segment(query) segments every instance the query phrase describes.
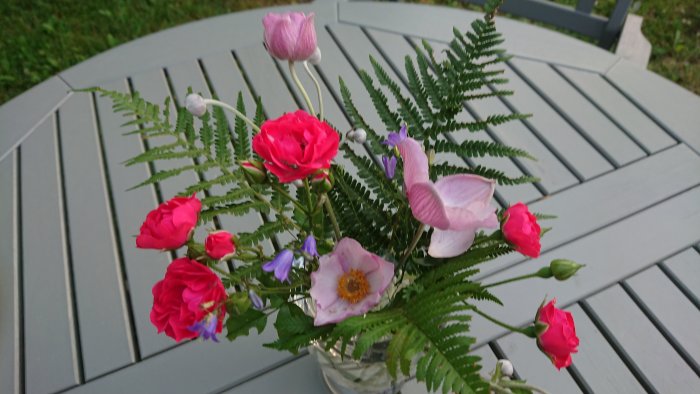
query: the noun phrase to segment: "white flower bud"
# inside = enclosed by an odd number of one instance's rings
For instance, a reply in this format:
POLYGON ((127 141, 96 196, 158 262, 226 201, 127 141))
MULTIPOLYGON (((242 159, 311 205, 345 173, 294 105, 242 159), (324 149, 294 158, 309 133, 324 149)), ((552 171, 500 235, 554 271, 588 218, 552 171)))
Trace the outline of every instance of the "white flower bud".
POLYGON ((499 362, 501 366, 501 372, 503 376, 512 377, 514 370, 512 363, 509 360, 505 359, 501 359, 497 361, 499 362))
POLYGON ((294 186, 298 187, 299 188, 304 187, 304 182, 302 180, 298 179, 292 182, 294 186))
POLYGON ((185 106, 188 111, 194 116, 201 117, 206 111, 206 105, 203 97, 197 94, 189 94, 185 100, 185 106))
POLYGON ((354 141, 355 135, 355 131, 353 130, 351 130, 347 132, 345 136, 348 141, 354 141))
POLYGON ((367 134, 365 130, 363 129, 356 129, 354 132, 354 141, 361 144, 365 142, 367 138, 367 134))
POLYGON ((313 53, 307 60, 310 64, 315 65, 319 65, 322 59, 320 48, 317 46, 314 51, 313 53))

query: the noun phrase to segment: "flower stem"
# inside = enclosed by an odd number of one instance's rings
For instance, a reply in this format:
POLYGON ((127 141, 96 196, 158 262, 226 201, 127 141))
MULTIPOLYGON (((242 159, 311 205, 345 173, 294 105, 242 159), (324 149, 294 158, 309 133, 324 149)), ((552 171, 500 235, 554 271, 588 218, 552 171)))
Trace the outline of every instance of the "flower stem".
POLYGON ((235 108, 223 102, 217 100, 211 99, 205 99, 204 102, 208 105, 219 106, 233 112, 236 116, 240 118, 250 125, 256 132, 260 132, 260 128, 250 119, 243 114, 235 108))
POLYGON ((315 85, 318 97, 320 114, 319 119, 323 120, 324 116, 324 107, 322 98, 322 94, 320 85, 317 79, 313 74, 309 66, 307 61, 304 61, 303 64, 306 71, 309 77, 311 78, 315 85))
POLYGON ((291 75, 295 83, 303 96, 309 110, 314 116, 316 115, 315 110, 311 101, 307 93, 297 75, 294 61, 290 60, 288 64, 291 75))
POLYGON ((538 277, 538 273, 536 272, 537 273, 533 273, 516 277, 489 284, 483 286, 483 288, 488 288, 497 286, 517 281, 531 278, 538 277))
POLYGON ((507 324, 496 319, 485 313, 481 311, 475 307, 471 306, 470 310, 471 309, 476 313, 490 321, 496 324, 513 332, 517 332, 527 336, 531 338, 531 333, 525 329, 518 328, 507 324))
POLYGON ((310 187, 308 180, 308 178, 304 178, 304 187, 306 191, 307 197, 307 206, 308 212, 307 212, 309 223, 309 233, 313 235, 313 213, 314 211, 311 199, 312 199, 312 197, 310 187))
POLYGON ((421 223, 418 228, 409 247, 404 255, 400 261, 399 265, 402 266, 407 260, 408 259, 420 240, 421 237, 424 231, 424 229, 425 225, 421 223))
POLYGON ((340 229, 333 209, 329 199, 325 197, 324 206, 328 214, 333 226, 336 239, 336 241, 340 240, 341 236, 340 229))
POLYGON ((306 208, 297 201, 282 188, 278 185, 273 183, 272 188, 279 192, 281 194, 295 205, 296 207, 300 209, 304 212, 306 212, 306 208))

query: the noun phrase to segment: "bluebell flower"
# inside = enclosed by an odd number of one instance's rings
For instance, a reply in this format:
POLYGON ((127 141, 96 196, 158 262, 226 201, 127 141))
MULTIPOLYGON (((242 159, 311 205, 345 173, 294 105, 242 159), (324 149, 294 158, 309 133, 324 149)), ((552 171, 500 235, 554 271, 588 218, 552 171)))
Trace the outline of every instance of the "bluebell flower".
POLYGON ((216 332, 218 321, 218 317, 214 314, 209 314, 206 318, 188 327, 188 331, 197 332, 199 336, 205 340, 211 339, 213 341, 218 343, 219 342, 216 336, 216 332))
POLYGON ((390 132, 386 140, 381 143, 387 145, 392 148, 396 147, 396 146, 407 138, 407 127, 405 124, 401 126, 399 133, 390 132))
POLYGON ((317 251, 317 248, 316 241, 313 235, 309 235, 305 240, 301 248, 301 251, 306 253, 312 256, 320 257, 317 251))
POLYGON ((260 310, 264 309, 265 304, 263 300, 261 298, 254 290, 250 289, 248 293, 249 298, 253 306, 256 310, 260 310))
POLYGON ((262 268, 265 272, 270 272, 274 271, 275 277, 281 282, 290 282, 288 277, 291 270, 294 255, 292 251, 285 249, 278 254, 273 260, 263 265, 262 268))
POLYGON ((397 163, 397 160, 395 156, 388 157, 383 155, 382 160, 383 164, 385 173, 388 179, 393 179, 395 175, 395 171, 397 163))

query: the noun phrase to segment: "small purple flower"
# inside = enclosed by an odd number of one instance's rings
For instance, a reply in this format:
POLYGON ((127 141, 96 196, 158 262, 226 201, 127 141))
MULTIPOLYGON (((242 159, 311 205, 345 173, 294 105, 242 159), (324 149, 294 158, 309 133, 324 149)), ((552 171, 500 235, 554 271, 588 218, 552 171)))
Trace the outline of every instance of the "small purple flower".
POLYGON ((249 298, 253 306, 256 310, 260 310, 264 309, 265 302, 264 304, 264 302, 261 298, 254 290, 250 289, 248 293, 249 298))
POLYGON ((216 336, 216 331, 218 320, 217 316, 214 314, 210 314, 204 319, 188 327, 188 331, 197 332, 199 336, 205 340, 211 339, 213 341, 218 343, 219 342, 216 336))
POLYGON ((405 124, 401 126, 399 133, 390 132, 386 140, 381 143, 387 145, 392 148, 393 148, 403 141, 407 138, 407 127, 405 124))
POLYGON ((286 249, 282 251, 271 261, 262 266, 262 269, 266 272, 270 272, 274 271, 275 277, 281 282, 290 282, 288 277, 291 270, 294 255, 292 251, 286 249))
POLYGON ((388 179, 393 179, 395 174, 396 164, 397 166, 397 160, 395 156, 388 157, 383 155, 382 160, 383 164, 385 173, 388 179))
POLYGON ((301 251, 306 253, 312 256, 320 257, 317 251, 316 241, 313 235, 309 235, 305 240, 301 248, 301 251))

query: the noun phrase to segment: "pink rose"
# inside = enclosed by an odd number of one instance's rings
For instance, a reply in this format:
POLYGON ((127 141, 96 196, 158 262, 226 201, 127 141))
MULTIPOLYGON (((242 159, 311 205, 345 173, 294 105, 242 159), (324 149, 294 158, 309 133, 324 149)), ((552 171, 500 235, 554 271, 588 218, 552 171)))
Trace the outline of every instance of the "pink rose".
POLYGON ((219 260, 229 258, 234 254, 236 249, 232 239, 232 234, 224 230, 210 233, 205 240, 205 251, 209 257, 219 260))
POLYGON ((199 213, 201 209, 201 203, 194 195, 191 197, 176 197, 160 205, 148 214, 140 229, 140 233, 136 239, 136 244, 138 248, 154 249, 165 250, 176 249, 185 244, 188 240, 197 223, 199 213))
POLYGON ((541 229, 537 222, 537 218, 530 212, 525 204, 520 202, 508 208, 505 212, 505 221, 502 227, 502 231, 507 241, 514 245, 516 250, 524 255, 535 258, 539 256, 541 248, 540 239, 541 229))
POLYGON ((537 344, 541 351, 546 354, 557 368, 568 367, 572 362, 571 353, 576 353, 579 343, 572 314, 568 311, 557 309, 554 305, 557 300, 553 299, 547 304, 543 306, 538 310, 536 318, 536 323, 543 323, 548 326, 546 330, 537 337, 537 344))
POLYGON ((319 261, 319 269, 311 274, 311 285, 310 294, 316 305, 315 326, 339 322, 351 316, 362 315, 378 304, 382 295, 392 280, 394 272, 394 265, 367 251, 355 240, 348 238, 343 238, 338 243, 332 253, 322 256, 319 261))
POLYGON ((188 258, 180 258, 172 262, 168 267, 164 278, 155 285, 152 290, 154 299, 150 317, 152 324, 157 328, 159 333, 164 332, 178 342, 185 339, 198 337, 199 333, 190 329, 211 315, 217 319, 216 333, 221 333, 225 314, 225 302, 227 295, 220 278, 206 266, 188 258))
POLYGON ((269 120, 262 124, 261 131, 253 138, 253 148, 256 153, 265 160, 264 166, 284 183, 304 178, 321 169, 328 169, 332 160, 337 154, 339 142, 339 135, 332 127, 303 111, 299 110, 293 113, 287 113, 275 120, 269 120))
POLYGON ((264 42, 269 53, 276 58, 281 60, 302 61, 306 60, 312 56, 317 47, 317 43, 316 34, 314 26, 314 13, 311 13, 307 16, 300 12, 289 12, 282 14, 269 13, 263 18, 264 34, 264 42))

